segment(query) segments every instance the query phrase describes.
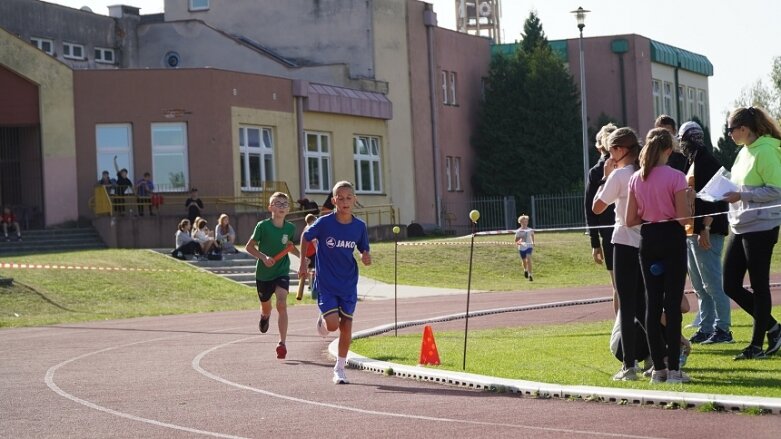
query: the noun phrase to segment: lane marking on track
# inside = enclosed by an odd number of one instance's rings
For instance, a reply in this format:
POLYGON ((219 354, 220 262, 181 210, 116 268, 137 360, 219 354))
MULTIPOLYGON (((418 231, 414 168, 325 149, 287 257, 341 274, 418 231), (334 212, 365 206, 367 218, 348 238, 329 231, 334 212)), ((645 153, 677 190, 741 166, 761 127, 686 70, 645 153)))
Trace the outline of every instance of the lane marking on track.
POLYGON ((54 269, 65 270, 88 271, 108 271, 131 272, 187 272, 191 270, 173 269, 145 268, 119 267, 85 266, 77 265, 43 264, 4 262, 0 261, 0 269, 54 269))
POLYGON ((501 423, 416 415, 392 412, 363 409, 359 408, 304 399, 292 396, 280 394, 231 381, 208 371, 200 365, 202 359, 207 355, 217 350, 230 345, 246 341, 257 336, 240 339, 214 346, 202 352, 192 359, 192 365, 193 369, 205 376, 218 382, 240 389, 276 398, 304 404, 370 415, 408 419, 492 427, 502 427, 528 430, 596 436, 642 439, 662 439, 654 436, 644 436, 604 432, 533 426, 532 425, 501 423))

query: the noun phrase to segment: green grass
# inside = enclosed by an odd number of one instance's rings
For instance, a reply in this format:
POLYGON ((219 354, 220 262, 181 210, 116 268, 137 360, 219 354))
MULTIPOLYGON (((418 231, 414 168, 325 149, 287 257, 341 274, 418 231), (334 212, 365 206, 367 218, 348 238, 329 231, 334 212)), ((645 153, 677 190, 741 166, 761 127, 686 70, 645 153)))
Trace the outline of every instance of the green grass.
MULTIPOLYGON (((751 335, 751 318, 742 311, 733 311, 733 330, 737 339, 735 344, 695 345, 684 370, 693 377, 694 382, 676 386, 651 386, 646 379, 635 382, 614 382, 611 377, 621 366, 608 347, 613 321, 469 331, 466 372, 485 375, 550 383, 638 389, 681 390, 693 392, 771 397, 781 397, 781 354, 762 361, 734 361, 730 358, 749 343, 751 335)), ((389 335, 354 340, 351 350, 370 358, 406 365, 416 365, 419 359, 421 335, 405 335, 397 337, 389 335)), ((462 371, 464 338, 463 331, 437 331, 434 326, 437 349, 442 363, 438 369, 462 371)), ((779 315, 781 306, 774 308, 774 315, 779 315)), ((691 329, 683 334, 690 337, 691 329)))
MULTIPOLYGON (((15 284, 9 288, 0 287, 0 327, 21 327, 83 321, 232 310, 257 309, 258 301, 255 290, 205 272, 161 254, 144 250, 95 250, 8 257, 2 260, 20 263, 69 265, 169 270, 175 271, 92 271, 57 269, 0 269, 0 277, 12 277, 15 284)), ((289 303, 296 302, 294 297, 288 297, 289 303)), ((305 303, 312 303, 308 298, 305 303)))
MULTIPOLYGON (((581 232, 540 232, 535 235, 536 243, 533 255, 534 283, 524 280, 519 256, 511 235, 481 236, 475 238, 471 290, 503 291, 532 290, 548 288, 587 286, 605 286, 610 282, 604 266, 595 264, 592 259, 589 238, 581 232)), ((424 245, 398 245, 398 284, 408 285, 466 289, 468 281, 470 238, 448 239, 436 238, 418 242, 432 243, 424 245)), ((360 266, 361 274, 388 283, 394 283, 394 242, 386 243, 372 243, 371 249, 373 264, 367 267, 360 266)), ((771 268, 773 272, 781 272, 781 252, 777 251, 774 255, 771 268)))

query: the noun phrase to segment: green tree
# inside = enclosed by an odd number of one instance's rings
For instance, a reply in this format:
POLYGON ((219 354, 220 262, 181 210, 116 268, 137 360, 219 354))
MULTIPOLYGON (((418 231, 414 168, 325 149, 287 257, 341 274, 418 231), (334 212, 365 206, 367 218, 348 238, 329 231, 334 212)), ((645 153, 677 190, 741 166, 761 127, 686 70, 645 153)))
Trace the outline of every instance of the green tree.
POLYGON ((722 137, 718 140, 717 145, 713 150, 714 155, 725 169, 730 170, 732 165, 733 164, 738 153, 739 148, 728 134, 727 127, 727 122, 724 123, 722 133, 722 137))
MULTIPOLYGON (((572 77, 547 45, 530 44, 530 50, 525 50, 522 44, 513 56, 497 56, 492 59, 486 93, 486 100, 481 111, 477 132, 473 144, 476 150, 476 167, 472 183, 479 195, 514 195, 518 200, 518 209, 528 212, 530 195, 582 190, 582 158, 578 93, 572 77)), ((531 13, 526 23, 527 35, 541 35, 544 42, 544 34, 535 13, 531 13), (531 33, 536 28, 539 32, 531 33)))
POLYGON ((530 53, 537 48, 544 48, 549 50, 548 40, 544 33, 543 28, 536 11, 531 11, 527 19, 524 24, 524 28, 522 33, 521 52, 530 53))

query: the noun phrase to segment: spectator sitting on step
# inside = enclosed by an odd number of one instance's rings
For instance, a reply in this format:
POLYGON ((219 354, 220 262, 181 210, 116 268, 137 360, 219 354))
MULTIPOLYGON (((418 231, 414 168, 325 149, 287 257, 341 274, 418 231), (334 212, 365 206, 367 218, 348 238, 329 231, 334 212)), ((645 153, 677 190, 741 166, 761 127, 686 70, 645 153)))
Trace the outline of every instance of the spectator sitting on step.
POLYGON ((189 219, 182 219, 179 224, 176 234, 176 249, 171 253, 173 257, 184 260, 186 255, 197 255, 201 254, 202 248, 200 244, 192 238, 190 231, 191 227, 189 219))
POLYGON ((5 206, 3 210, 2 216, 0 218, 0 223, 2 224, 2 228, 5 240, 9 242, 8 229, 11 228, 15 229, 18 241, 22 240, 20 231, 20 227, 16 217, 9 207, 5 206))
POLYGON ((196 220, 196 226, 192 232, 192 238, 201 245, 202 254, 207 255, 212 249, 216 247, 216 243, 213 237, 210 237, 208 228, 206 226, 207 220, 200 218, 196 220))
POLYGON ((226 214, 221 214, 218 220, 218 224, 215 229, 215 240, 222 250, 223 252, 234 253, 239 253, 235 246, 235 242, 236 234, 233 228, 229 223, 229 216, 226 214))

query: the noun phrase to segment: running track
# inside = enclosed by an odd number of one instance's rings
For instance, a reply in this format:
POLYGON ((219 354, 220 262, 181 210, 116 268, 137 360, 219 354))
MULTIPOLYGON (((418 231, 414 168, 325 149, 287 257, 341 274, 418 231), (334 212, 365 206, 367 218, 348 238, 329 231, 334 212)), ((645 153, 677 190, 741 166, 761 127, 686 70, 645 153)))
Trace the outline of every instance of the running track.
MULTIPOLYGON (((731 413, 711 413, 553 399, 543 400, 471 390, 348 370, 352 385, 336 386, 330 382, 333 361, 325 355, 329 339, 318 338, 313 327, 317 310, 312 306, 291 307, 287 361, 276 360, 274 353, 277 338, 275 314, 268 334, 257 333, 257 312, 230 312, 124 320, 1 331, 0 338, 0 437, 114 437, 118 438, 225 437, 283 438, 290 437, 399 437, 450 438, 461 437, 610 438, 615 437, 664 438, 781 437, 781 416, 748 416, 731 413)), ((599 304, 470 318, 470 329, 510 325, 570 322, 612 318, 611 304, 599 304)), ((572 289, 524 293, 472 294, 470 310, 477 310, 609 295, 607 290, 572 289)), ((464 311, 464 296, 439 296, 399 301, 399 322, 464 311)), ((360 302, 356 317, 356 330, 393 322, 393 301, 360 302)), ((437 330, 463 328, 463 321, 437 324, 437 330)), ((420 327, 404 331, 420 332, 420 327)))

